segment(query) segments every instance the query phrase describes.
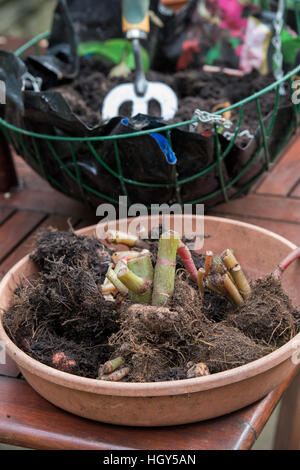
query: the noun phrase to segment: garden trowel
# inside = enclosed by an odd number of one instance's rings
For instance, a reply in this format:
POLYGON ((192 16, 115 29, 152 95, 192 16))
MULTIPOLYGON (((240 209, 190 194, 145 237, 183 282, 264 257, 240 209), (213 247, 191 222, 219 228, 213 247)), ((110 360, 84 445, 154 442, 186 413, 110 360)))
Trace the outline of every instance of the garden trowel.
POLYGON ((161 114, 161 118, 165 120, 169 120, 173 118, 177 110, 178 104, 177 96, 171 88, 164 83, 156 82, 148 82, 145 77, 142 58, 140 40, 146 39, 150 29, 149 12, 149 0, 122 0, 122 27, 127 39, 132 41, 136 70, 134 84, 130 83, 120 85, 112 89, 104 99, 102 111, 102 117, 105 121, 118 115, 121 105, 126 102, 132 102, 132 116, 139 113, 148 114, 148 105, 151 100, 155 100, 160 106, 161 114))

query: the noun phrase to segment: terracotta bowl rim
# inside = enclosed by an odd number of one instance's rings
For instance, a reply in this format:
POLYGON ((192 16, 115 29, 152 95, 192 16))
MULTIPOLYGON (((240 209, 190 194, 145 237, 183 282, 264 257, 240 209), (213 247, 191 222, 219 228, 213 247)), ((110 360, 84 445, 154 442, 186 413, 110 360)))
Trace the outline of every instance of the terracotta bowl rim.
MULTIPOLYGON (((276 350, 262 357, 245 365, 204 377, 171 381, 139 383, 112 383, 78 376, 57 370, 32 358, 16 346, 10 339, 3 328, 2 319, 3 313, 1 303, 2 294, 15 271, 28 262, 30 255, 26 255, 8 271, 0 283, 0 338, 4 343, 8 354, 18 365, 21 369, 46 380, 61 386, 80 391, 102 395, 137 397, 176 395, 202 391, 221 387, 253 377, 277 366, 289 358, 300 346, 300 333, 276 350)), ((275 233, 255 225, 231 219, 211 216, 205 216, 205 219, 237 225, 255 230, 281 241, 293 250, 297 247, 294 243, 275 233)), ((92 225, 75 232, 81 234, 88 230, 92 230, 98 225, 92 225)))

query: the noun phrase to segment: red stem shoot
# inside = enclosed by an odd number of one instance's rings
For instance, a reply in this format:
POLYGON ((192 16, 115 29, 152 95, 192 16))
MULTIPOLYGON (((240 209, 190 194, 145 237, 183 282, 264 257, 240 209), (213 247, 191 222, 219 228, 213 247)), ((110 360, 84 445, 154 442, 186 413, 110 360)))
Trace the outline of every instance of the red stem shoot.
POLYGON ((183 263, 185 268, 188 272, 190 275, 192 280, 196 283, 197 283, 197 270, 191 255, 189 248, 181 241, 180 240, 179 245, 177 252, 183 263))
POLYGON ((284 259, 278 266, 273 273, 274 278, 279 279, 280 279, 285 270, 289 267, 288 266, 298 258, 300 258, 300 247, 297 247, 296 249, 292 251, 289 255, 287 255, 284 259))

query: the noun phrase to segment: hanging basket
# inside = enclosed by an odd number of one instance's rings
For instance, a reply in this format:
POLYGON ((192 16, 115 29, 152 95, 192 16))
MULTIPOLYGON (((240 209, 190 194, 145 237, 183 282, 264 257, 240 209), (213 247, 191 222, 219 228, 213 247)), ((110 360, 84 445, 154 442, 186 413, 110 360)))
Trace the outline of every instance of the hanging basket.
MULTIPOLYGON (((100 203, 109 202, 118 205, 120 195, 127 196, 127 204, 143 203, 149 206, 153 203, 171 203, 188 204, 205 203, 208 207, 246 193, 253 184, 274 162, 297 128, 300 106, 291 101, 290 106, 284 108, 280 107, 280 89, 283 83, 294 93, 293 80, 300 72, 300 64, 277 81, 251 96, 213 114, 220 117, 227 111, 238 111, 239 118, 231 140, 226 140, 218 131, 217 125, 213 126, 209 139, 191 131, 191 125, 198 122, 197 116, 189 120, 170 125, 159 125, 153 129, 153 124, 142 130, 121 127, 121 132, 105 135, 89 136, 83 134, 75 137, 59 131, 54 136, 26 129, 26 125, 18 126, 10 124, 7 120, 0 118, 0 128, 17 153, 23 157, 30 165, 56 189, 93 207, 97 207, 100 203), (246 149, 239 149, 236 143, 243 121, 246 104, 255 103, 259 127, 254 137, 246 149), (164 137, 168 152, 174 152, 177 157, 177 164, 169 166, 161 155, 158 161, 146 158, 145 150, 159 153, 163 151, 152 138, 153 134, 159 134, 164 137), (260 102, 263 96, 269 93, 273 93, 275 104, 271 115, 263 118, 260 102), (92 162, 93 177, 87 177, 85 161, 92 162), (211 158, 207 159, 208 149, 213 149, 211 158), (135 165, 143 177, 136 177, 135 165), (131 159, 130 170, 128 164, 129 154, 131 159)), ((34 38, 15 52, 16 56, 20 57, 33 45, 36 50, 36 55, 40 53, 39 41, 48 37, 49 33, 45 33, 34 38)), ((115 128, 119 129, 124 120, 115 128)))

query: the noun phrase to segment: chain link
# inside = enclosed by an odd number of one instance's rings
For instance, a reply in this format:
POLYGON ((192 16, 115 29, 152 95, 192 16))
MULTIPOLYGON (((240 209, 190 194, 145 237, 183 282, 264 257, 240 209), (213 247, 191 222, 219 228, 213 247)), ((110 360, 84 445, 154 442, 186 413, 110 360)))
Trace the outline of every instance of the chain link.
MULTIPOLYGON (((254 138, 254 135, 249 132, 249 130, 243 130, 236 136, 239 137, 246 137, 250 140, 254 138)), ((227 131, 223 133, 223 136, 228 140, 232 140, 233 136, 234 138, 234 133, 232 133, 228 131, 227 131)))
MULTIPOLYGON (((193 118, 198 120, 190 125, 190 131, 195 132, 199 122, 206 123, 215 124, 221 126, 226 129, 230 129, 234 124, 229 120, 227 120, 220 115, 213 114, 199 109, 196 109, 194 112, 193 118)), ((236 137, 247 137, 251 140, 254 136, 247 130, 242 130, 236 137)), ((228 140, 232 140, 235 133, 227 131, 222 134, 228 140)))
POLYGON ((195 131, 198 125, 198 122, 215 124, 220 125, 227 129, 231 128, 233 124, 231 121, 227 120, 220 115, 213 114, 199 109, 196 109, 194 112, 193 119, 197 119, 197 122, 191 124, 191 131, 195 131))

